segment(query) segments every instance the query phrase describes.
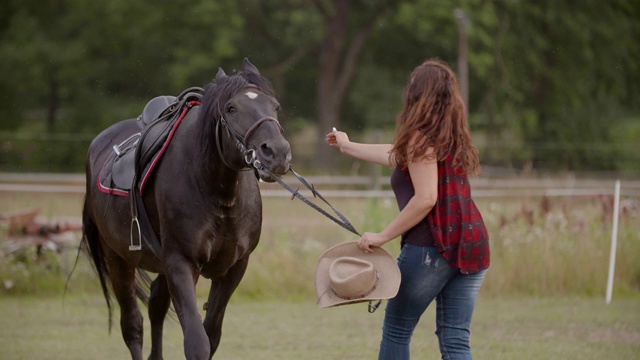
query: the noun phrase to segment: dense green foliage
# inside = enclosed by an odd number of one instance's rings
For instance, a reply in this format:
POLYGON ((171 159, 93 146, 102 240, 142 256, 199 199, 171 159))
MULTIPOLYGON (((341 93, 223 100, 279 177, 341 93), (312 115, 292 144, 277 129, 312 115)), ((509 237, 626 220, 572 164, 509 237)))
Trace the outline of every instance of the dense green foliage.
MULTIPOLYGON (((283 104, 283 122, 291 139, 303 128, 313 127, 319 135, 335 126, 351 131, 354 137, 380 127, 390 133, 408 73, 425 58, 440 57, 457 69, 459 27, 453 10, 462 8, 469 20, 467 26, 470 122, 484 164, 516 168, 529 165, 542 170, 637 172, 640 149, 640 56, 640 3, 632 0, 585 1, 479 0, 454 1, 418 0, 239 0, 196 1, 62 0, 4 0, 0 5, 0 170, 45 171, 81 171, 88 142, 105 127, 124 118, 135 117, 149 98, 163 94, 176 94, 188 86, 202 86, 213 78, 219 65, 229 72, 247 56, 274 84, 283 104)), ((315 156, 323 159, 332 152, 315 150, 315 156)))

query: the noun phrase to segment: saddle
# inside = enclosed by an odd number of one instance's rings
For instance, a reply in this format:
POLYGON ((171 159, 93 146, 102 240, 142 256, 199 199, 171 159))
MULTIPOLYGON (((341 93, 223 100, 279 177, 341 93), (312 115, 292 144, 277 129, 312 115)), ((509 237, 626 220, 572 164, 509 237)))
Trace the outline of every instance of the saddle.
POLYGON ((159 96, 152 99, 146 104, 141 115, 136 120, 141 132, 134 133, 125 140, 118 144, 113 146, 111 152, 102 168, 99 178, 100 190, 114 195, 125 196, 138 184, 141 194, 144 186, 156 164, 160 161, 163 149, 169 144, 171 131, 179 125, 178 121, 183 109, 194 105, 194 101, 199 103, 203 90, 199 88, 189 88, 178 96, 159 96), (136 178, 138 183, 133 183, 136 178))
POLYGON ((171 111, 171 106, 175 104, 178 97, 172 96, 159 96, 150 100, 145 106, 141 115, 137 119, 138 126, 142 129, 144 128, 152 122, 160 117, 167 111, 171 111))
POLYGON ((137 124, 141 131, 133 134, 119 144, 113 146, 98 176, 98 187, 100 191, 114 195, 125 196, 129 197, 132 218, 131 225, 131 243, 129 247, 130 252, 141 250, 143 240, 150 248, 158 259, 161 251, 161 245, 157 235, 151 225, 147 215, 142 198, 145 183, 150 177, 160 160, 171 140, 172 136, 184 117, 191 108, 200 104, 200 100, 204 91, 202 88, 193 87, 185 90, 177 97, 169 96, 159 96, 152 99, 145 106, 142 113, 136 120, 137 124))

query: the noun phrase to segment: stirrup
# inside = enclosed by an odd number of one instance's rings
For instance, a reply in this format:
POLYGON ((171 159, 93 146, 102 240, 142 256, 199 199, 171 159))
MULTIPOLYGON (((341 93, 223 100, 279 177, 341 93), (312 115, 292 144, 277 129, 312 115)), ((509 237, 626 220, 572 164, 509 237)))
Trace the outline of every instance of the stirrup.
POLYGON ((141 232, 139 222, 136 216, 132 220, 131 225, 131 229, 130 233, 131 237, 131 240, 129 248, 130 251, 139 251, 142 249, 141 238, 141 232), (134 244, 134 225, 136 226, 138 235, 138 244, 134 244))

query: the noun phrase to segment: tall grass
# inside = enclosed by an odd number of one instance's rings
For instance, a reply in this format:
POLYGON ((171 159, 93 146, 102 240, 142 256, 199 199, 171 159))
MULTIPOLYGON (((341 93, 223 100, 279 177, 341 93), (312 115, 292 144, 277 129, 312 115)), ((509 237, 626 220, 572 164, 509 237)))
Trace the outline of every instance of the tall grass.
MULTIPOLYGON (((515 293, 529 295, 587 295, 604 296, 608 274, 611 239, 611 219, 608 213, 604 213, 599 199, 588 199, 566 206, 560 199, 547 210, 543 204, 536 208, 536 199, 518 200, 520 210, 505 203, 490 202, 484 212, 492 239, 492 264, 483 291, 497 295, 515 293)), ((637 215, 620 217, 615 274, 615 289, 620 293, 640 291, 640 264, 636 259, 640 251, 640 228, 637 215)))
MULTIPOLYGON (((602 204, 599 198, 572 199, 512 198, 483 199, 477 201, 489 230, 492 261, 482 291, 483 296, 527 295, 542 296, 605 296, 611 237, 611 214, 602 210, 602 204)), ((261 241, 251 258, 247 272, 234 296, 235 300, 270 299, 305 300, 315 299, 315 271, 318 257, 331 246, 346 241, 356 241, 359 237, 348 232, 297 200, 290 201, 285 198, 265 198, 263 227, 261 241)), ((58 252, 44 249, 45 258, 38 257, 32 248, 27 247, 17 252, 0 252, 0 294, 15 294, 56 295, 61 294, 75 258, 75 249, 58 252)), ((628 214, 620 219, 614 287, 615 295, 640 294, 640 262, 636 259, 640 253, 640 222, 637 214, 628 214)), ((398 212, 394 199, 330 199, 334 206, 347 216, 360 232, 381 230, 398 212)), ((78 268, 71 278, 70 292, 99 292, 98 281, 92 272, 86 256, 81 256, 78 268)), ((75 210, 55 208, 70 203, 56 198, 46 205, 48 213, 67 215, 75 210)), ((395 256, 400 251, 397 239, 384 247, 395 256)), ((30 201, 26 198, 21 200, 20 205, 33 206, 41 203, 37 197, 30 201)), ((201 295, 207 290, 209 282, 202 278, 197 289, 201 295)), ((0 211, 14 210, 4 208, 5 202, 0 201, 0 211)), ((7 236, 0 231, 0 246, 7 236)), ((74 209, 78 204, 72 201, 74 209)))
MULTIPOLYGON (((529 198, 511 199, 480 199, 478 204, 487 225, 491 240, 491 265, 482 290, 484 296, 524 295, 545 296, 604 296, 608 273, 611 237, 611 214, 603 212, 600 198, 590 198, 577 200, 529 198)), ((265 233, 255 253, 244 281, 239 288, 239 296, 254 293, 265 286, 270 287, 269 295, 279 297, 313 297, 316 260, 326 248, 343 241, 356 241, 357 237, 342 230, 319 215, 308 214, 296 204, 290 209, 269 204, 265 207, 272 211, 265 220, 265 233), (282 269, 293 270, 288 281, 280 282, 282 269), (273 272, 273 281, 268 281, 265 273, 273 272), (287 218, 287 226, 282 225, 287 218)), ((616 294, 640 293, 640 262, 636 260, 640 252, 640 223, 637 213, 620 217, 614 286, 616 294)), ((361 231, 379 231, 398 213, 393 199, 339 201, 346 215, 353 215, 352 223, 361 231)), ((384 247, 395 255, 400 251, 397 239, 384 247)))

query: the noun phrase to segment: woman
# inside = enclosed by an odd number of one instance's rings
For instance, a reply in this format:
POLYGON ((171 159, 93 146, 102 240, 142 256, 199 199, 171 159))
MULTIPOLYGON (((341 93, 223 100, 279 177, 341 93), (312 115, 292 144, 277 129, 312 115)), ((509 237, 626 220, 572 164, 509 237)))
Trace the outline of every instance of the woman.
POLYGON ((391 176, 391 184, 401 212, 379 233, 365 232, 357 244, 366 253, 400 236, 402 248, 397 260, 401 271, 401 284, 398 294, 387 303, 379 359, 409 359, 410 345, 412 334, 421 316, 432 301, 436 299, 436 331, 442 359, 472 359, 469 343, 471 321, 476 299, 486 271, 489 266, 489 245, 487 232, 482 218, 471 197, 467 174, 479 174, 478 149, 472 145, 463 102, 454 72, 442 61, 431 58, 413 70, 404 91, 403 108, 396 118, 396 130, 393 144, 366 144, 351 142, 346 133, 334 130, 325 137, 328 144, 355 158, 377 164, 395 167, 391 176))

